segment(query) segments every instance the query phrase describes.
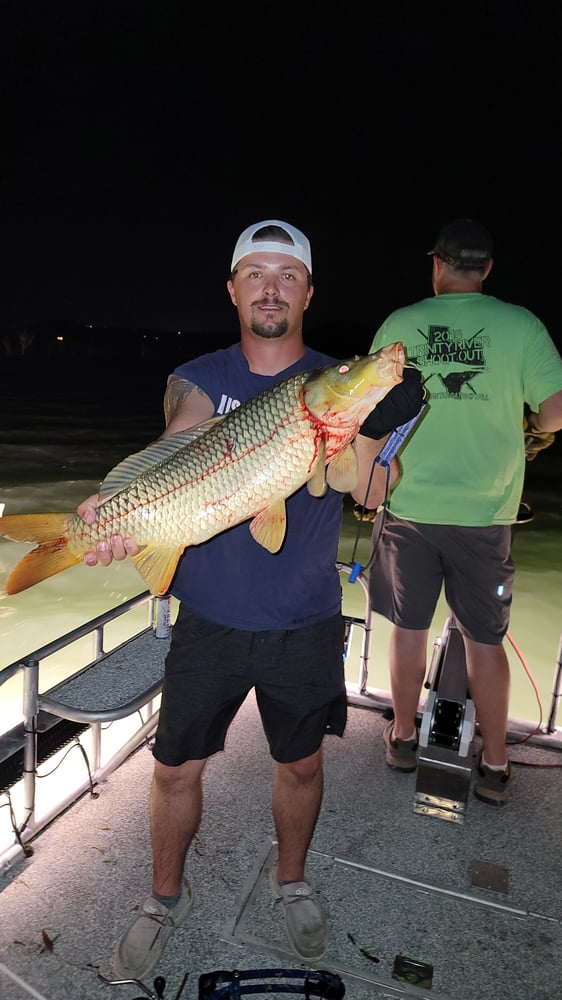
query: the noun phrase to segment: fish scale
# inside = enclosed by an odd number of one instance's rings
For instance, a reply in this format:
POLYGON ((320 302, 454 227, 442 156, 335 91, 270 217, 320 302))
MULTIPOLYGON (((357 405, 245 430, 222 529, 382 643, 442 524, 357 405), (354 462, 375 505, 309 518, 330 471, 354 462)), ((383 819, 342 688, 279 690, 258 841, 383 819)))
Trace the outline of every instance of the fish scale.
POLYGON ((111 533, 130 534, 140 545, 158 537, 168 543, 197 544, 261 510, 266 502, 283 491, 293 492, 303 484, 303 468, 309 468, 314 458, 317 443, 310 432, 311 422, 299 398, 306 376, 303 372, 296 377, 233 411, 227 426, 218 425, 131 484, 127 494, 120 494, 106 501, 100 509, 101 522, 84 533, 84 522, 76 515, 71 518, 69 533, 74 548, 77 533, 80 537, 79 549, 83 552, 83 540, 87 538, 88 548, 111 533), (166 503, 166 520, 157 518, 158 506, 166 503))

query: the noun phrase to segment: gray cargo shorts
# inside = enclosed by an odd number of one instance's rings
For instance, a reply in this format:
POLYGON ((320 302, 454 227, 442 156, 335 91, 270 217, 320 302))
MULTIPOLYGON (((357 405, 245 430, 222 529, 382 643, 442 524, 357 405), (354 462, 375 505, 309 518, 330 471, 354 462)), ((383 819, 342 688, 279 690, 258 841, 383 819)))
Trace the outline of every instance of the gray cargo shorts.
MULTIPOLYGON (((448 604, 460 632, 474 641, 491 645, 500 645, 509 627, 514 571, 514 566, 510 555, 512 532, 510 524, 472 527, 419 523, 396 517, 387 511, 369 574, 369 593, 372 610, 404 629, 422 630, 430 628, 442 587, 448 604)), ((375 520, 372 537, 377 540, 379 525, 375 520)))

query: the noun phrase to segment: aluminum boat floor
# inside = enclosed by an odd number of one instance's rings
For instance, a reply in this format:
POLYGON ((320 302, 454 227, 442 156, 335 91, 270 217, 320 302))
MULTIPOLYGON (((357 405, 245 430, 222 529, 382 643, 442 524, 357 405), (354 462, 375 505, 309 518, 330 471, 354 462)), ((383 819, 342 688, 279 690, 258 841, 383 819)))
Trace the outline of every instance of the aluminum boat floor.
MULTIPOLYGON (((501 810, 480 803, 471 792, 464 823, 459 825, 414 813, 416 775, 396 773, 385 765, 380 711, 350 705, 348 729, 343 741, 331 736, 325 743, 325 796, 307 867, 322 894, 332 928, 327 956, 313 966, 340 974, 349 1000, 398 997, 431 1000, 553 1000, 561 995, 562 971, 561 752, 525 744, 509 748, 514 768, 512 800, 501 810)), ((111 950, 151 882, 147 801, 152 767, 150 748, 144 745, 99 787, 95 798, 87 794, 34 840, 34 856, 14 863, 0 878, 0 999, 10 1000, 132 1000, 144 992, 136 985, 106 985, 99 976, 111 978, 111 950)), ((194 908, 168 943, 161 962, 144 984, 151 990, 155 973, 166 977, 165 1000, 174 1000, 187 973, 181 1000, 197 1000, 198 976, 219 969, 306 968, 287 946, 282 918, 269 893, 268 874, 276 849, 270 812, 271 764, 252 695, 232 726, 225 751, 210 761, 205 774, 205 816, 186 868, 194 890, 194 908)))

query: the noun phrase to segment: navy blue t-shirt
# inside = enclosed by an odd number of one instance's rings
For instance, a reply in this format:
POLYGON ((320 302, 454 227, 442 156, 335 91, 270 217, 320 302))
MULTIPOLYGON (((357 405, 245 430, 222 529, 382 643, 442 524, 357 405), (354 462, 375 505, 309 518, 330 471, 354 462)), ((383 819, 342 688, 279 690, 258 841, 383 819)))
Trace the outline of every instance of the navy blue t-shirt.
MULTIPOLYGON (((311 496, 305 486, 287 499, 287 534, 279 553, 270 553, 252 538, 247 521, 224 532, 199 545, 187 548, 179 563, 172 586, 173 595, 201 616, 229 627, 251 631, 292 629, 315 623, 336 614, 341 609, 341 584, 336 565, 343 507, 343 495, 331 489, 321 498, 311 496)), ((230 347, 204 355, 178 366, 173 374, 194 383, 213 400, 216 415, 224 415, 237 406, 298 372, 338 363, 333 357, 307 348, 299 362, 272 377, 252 373, 238 343, 230 347)))

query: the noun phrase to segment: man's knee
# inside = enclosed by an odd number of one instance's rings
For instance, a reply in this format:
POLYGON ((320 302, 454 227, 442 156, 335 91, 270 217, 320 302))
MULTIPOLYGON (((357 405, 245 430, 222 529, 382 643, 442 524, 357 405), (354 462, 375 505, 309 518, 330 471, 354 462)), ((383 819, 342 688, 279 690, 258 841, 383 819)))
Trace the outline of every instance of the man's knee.
POLYGON ((181 764, 172 766, 164 764, 155 758, 154 765, 153 780, 155 784, 159 789, 169 791, 176 789, 192 787, 200 782, 207 760, 189 760, 181 764))
POLYGON ((293 779, 302 782, 309 782, 314 780, 322 770, 322 752, 320 748, 314 754, 293 762, 278 764, 277 765, 281 779, 284 773, 293 779))

